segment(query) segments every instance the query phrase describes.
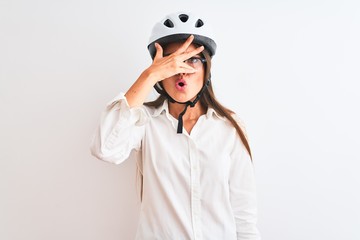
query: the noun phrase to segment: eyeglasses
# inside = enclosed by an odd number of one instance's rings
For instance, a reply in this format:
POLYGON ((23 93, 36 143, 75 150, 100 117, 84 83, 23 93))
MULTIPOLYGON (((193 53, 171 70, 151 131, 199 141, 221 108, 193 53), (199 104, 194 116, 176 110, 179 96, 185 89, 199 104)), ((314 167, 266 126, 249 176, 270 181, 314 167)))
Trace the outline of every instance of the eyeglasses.
POLYGON ((206 60, 205 58, 197 57, 192 57, 188 59, 183 62, 185 63, 192 67, 196 69, 198 69, 202 67, 205 62, 206 64, 206 60))

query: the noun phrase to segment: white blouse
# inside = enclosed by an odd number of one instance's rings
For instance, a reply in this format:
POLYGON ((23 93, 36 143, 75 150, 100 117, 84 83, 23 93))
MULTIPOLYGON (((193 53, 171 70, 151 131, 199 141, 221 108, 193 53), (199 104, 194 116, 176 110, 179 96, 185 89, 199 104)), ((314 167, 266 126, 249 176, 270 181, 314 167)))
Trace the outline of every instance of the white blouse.
POLYGON ((257 213, 255 181, 252 162, 234 127, 224 118, 218 115, 213 109, 209 108, 206 114, 201 116, 189 135, 184 128, 182 134, 177 134, 177 119, 169 114, 167 100, 161 107, 156 109, 144 106, 136 108, 130 108, 123 93, 108 104, 91 144, 91 151, 93 155, 102 160, 119 164, 128 158, 132 150, 141 151, 142 161, 143 187, 143 196, 136 239, 145 240, 149 239, 174 240, 180 239, 209 240, 230 240, 234 239, 249 240, 259 240, 260 236, 256 227, 257 213))

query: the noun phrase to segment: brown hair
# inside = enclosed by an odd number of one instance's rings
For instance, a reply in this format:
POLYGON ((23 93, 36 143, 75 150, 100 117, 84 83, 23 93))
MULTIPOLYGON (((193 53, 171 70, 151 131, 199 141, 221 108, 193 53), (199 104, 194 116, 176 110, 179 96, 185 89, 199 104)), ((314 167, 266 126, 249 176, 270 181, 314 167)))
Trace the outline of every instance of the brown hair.
MULTIPOLYGON (((233 125, 251 158, 252 157, 251 150, 246 136, 243 129, 239 125, 238 123, 233 117, 234 112, 220 104, 216 98, 213 90, 211 80, 210 84, 204 92, 200 99, 200 103, 206 110, 209 106, 214 109, 216 113, 225 118, 233 125)), ((211 58, 208 52, 205 49, 202 53, 206 60, 205 69, 205 76, 204 81, 211 78, 211 58)), ((156 108, 160 107, 167 98, 165 93, 160 95, 157 99, 153 101, 144 103, 144 105, 156 108)))
MULTIPOLYGON (((234 112, 231 110, 225 107, 217 101, 213 90, 211 80, 210 83, 199 100, 201 105, 206 109, 210 107, 214 109, 216 113, 225 118, 233 125, 237 132, 242 142, 247 150, 249 154, 251 159, 252 159, 251 149, 250 148, 246 135, 244 131, 233 117, 234 112)), ((202 53, 206 60, 205 69, 205 74, 204 81, 211 78, 211 58, 208 52, 205 49, 202 53)), ((143 104, 150 107, 156 108, 160 107, 167 98, 165 91, 164 94, 160 94, 156 100, 149 102, 143 104)), ((142 170, 141 173, 138 165, 137 167, 137 178, 140 179, 140 200, 142 200, 143 186, 143 181, 142 170)))

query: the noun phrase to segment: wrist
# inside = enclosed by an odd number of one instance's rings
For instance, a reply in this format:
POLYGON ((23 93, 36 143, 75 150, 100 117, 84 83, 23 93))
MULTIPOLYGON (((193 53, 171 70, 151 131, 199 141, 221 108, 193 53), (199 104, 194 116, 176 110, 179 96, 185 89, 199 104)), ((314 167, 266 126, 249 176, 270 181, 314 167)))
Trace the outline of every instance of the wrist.
POLYGON ((150 70, 152 69, 148 68, 142 73, 142 77, 147 80, 145 81, 151 82, 152 85, 155 85, 159 80, 159 78, 155 72, 154 72, 150 70))

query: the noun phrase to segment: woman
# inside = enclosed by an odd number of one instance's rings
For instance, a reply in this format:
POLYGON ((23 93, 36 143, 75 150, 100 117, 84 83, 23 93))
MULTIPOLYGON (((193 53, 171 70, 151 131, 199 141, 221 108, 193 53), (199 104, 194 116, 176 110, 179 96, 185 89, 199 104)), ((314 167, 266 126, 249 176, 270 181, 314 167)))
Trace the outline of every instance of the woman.
POLYGON ((204 19, 188 13, 172 13, 154 26, 148 47, 154 62, 140 76, 125 94, 121 94, 110 103, 103 115, 100 126, 95 134, 91 148, 93 155, 100 159, 118 164, 126 160, 132 150, 141 151, 142 198, 141 211, 136 239, 261 239, 256 227, 256 217, 257 211, 254 175, 249 144, 235 114, 221 105, 215 98, 210 79, 211 57, 215 54, 216 46, 207 23, 204 19), (160 94, 159 98, 152 102, 144 103, 153 86, 160 94))

